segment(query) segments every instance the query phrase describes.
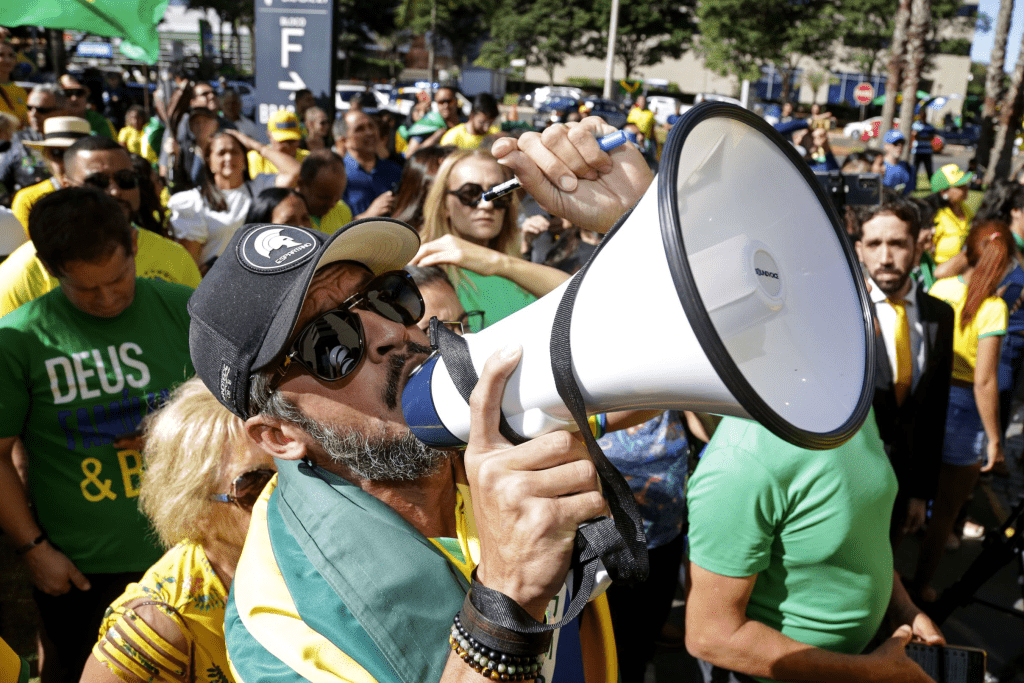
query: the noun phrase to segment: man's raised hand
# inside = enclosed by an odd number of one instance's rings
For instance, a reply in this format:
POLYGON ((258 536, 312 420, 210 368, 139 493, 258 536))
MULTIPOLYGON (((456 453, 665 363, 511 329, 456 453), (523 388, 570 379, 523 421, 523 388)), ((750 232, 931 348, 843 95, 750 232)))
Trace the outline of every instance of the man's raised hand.
POLYGON ((607 513, 596 471, 583 445, 567 432, 552 432, 515 447, 500 435, 498 427, 501 402, 507 380, 521 358, 521 347, 507 347, 488 358, 470 400, 471 424, 469 443, 465 455, 465 464, 472 495, 474 514, 481 544, 481 559, 476 576, 481 583, 512 598, 538 620, 542 620, 546 606, 563 584, 569 565, 576 530, 581 523, 607 513))

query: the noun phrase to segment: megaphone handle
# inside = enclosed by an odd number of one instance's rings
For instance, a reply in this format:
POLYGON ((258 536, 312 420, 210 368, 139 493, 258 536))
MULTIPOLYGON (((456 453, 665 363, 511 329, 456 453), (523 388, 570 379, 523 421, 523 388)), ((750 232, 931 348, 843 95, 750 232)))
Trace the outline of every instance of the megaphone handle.
MULTIPOLYGON (((430 319, 428 332, 432 347, 438 349, 454 385, 467 404, 479 378, 472 361, 467 342, 465 338, 448 329, 435 316, 430 319)), ((514 446, 524 443, 529 440, 515 431, 507 421, 503 412, 499 411, 499 433, 514 446)))

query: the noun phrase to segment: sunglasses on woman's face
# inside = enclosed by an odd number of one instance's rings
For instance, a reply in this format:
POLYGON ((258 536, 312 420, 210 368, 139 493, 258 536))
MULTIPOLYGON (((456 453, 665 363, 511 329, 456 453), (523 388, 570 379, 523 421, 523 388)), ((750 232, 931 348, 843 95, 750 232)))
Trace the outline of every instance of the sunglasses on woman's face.
POLYGON ((271 478, 276 474, 275 470, 261 468, 243 473, 232 482, 230 494, 212 494, 209 499, 216 502, 233 503, 243 510, 250 511, 271 478))
POLYGON ((105 191, 109 186, 112 179, 121 190, 129 190, 136 189, 138 185, 138 180, 134 171, 123 169, 110 174, 103 172, 92 173, 83 180, 83 184, 89 185, 105 191))
POLYGON ((423 300, 409 273, 402 271, 390 271, 374 278, 358 293, 349 298, 337 308, 317 316, 304 327, 292 344, 279 371, 283 375, 293 360, 322 381, 335 381, 344 378, 356 368, 364 353, 365 339, 359 317, 350 310, 358 306, 373 312, 390 321, 406 326, 413 325, 421 319, 424 312, 423 300))
MULTIPOLYGON (((457 190, 448 190, 447 194, 455 196, 463 205, 472 208, 476 208, 481 201, 485 190, 481 185, 474 183, 468 183, 463 185, 457 190)), ((504 195, 491 200, 491 204, 498 210, 505 210, 511 205, 512 199, 512 195, 504 195)))

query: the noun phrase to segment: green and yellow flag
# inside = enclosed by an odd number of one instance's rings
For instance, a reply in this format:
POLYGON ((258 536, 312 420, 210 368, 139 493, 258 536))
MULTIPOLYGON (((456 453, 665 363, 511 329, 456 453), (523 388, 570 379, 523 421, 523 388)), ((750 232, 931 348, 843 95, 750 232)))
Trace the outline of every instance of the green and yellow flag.
POLYGON ((98 35, 124 38, 120 48, 125 56, 152 64, 157 61, 159 53, 159 40, 156 27, 163 17, 169 0, 35 0, 28 2, 0 2, 0 25, 9 27, 24 26, 39 26, 50 28, 81 31, 98 35))

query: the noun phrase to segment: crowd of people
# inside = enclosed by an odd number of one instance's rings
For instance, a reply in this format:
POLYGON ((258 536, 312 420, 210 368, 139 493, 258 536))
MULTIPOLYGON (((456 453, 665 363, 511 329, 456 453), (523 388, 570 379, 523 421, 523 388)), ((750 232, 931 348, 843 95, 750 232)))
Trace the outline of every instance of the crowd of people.
MULTIPOLYGON (((657 642, 686 647, 700 660, 704 680, 929 680, 902 650, 908 641, 945 642, 921 606, 937 598, 932 582, 945 550, 985 531, 962 514, 981 472, 1003 468, 1003 443, 1024 348, 1024 185, 1006 180, 990 188, 976 216, 965 201, 973 175, 952 164, 935 169, 923 148, 912 166, 898 160, 906 140, 898 130, 884 134, 884 151, 856 152, 840 163, 830 148, 824 114, 777 123, 813 170, 878 173, 887 188, 879 205, 847 209, 845 227, 863 267, 874 313, 878 364, 872 414, 856 436, 834 452, 801 451, 753 422, 680 411, 630 411, 590 416, 590 430, 636 496, 647 540, 649 579, 634 586, 615 583, 553 632, 521 625, 560 621, 573 597, 565 576, 578 525, 608 512, 583 444, 561 431, 513 447, 498 430, 500 395, 521 353, 510 346, 488 360, 473 393, 471 443, 459 454, 425 448, 406 429, 399 394, 409 374, 431 351, 427 324, 434 317, 456 333, 479 332, 555 290, 583 266, 610 227, 644 195, 659 164, 657 122, 639 96, 624 126, 631 144, 604 153, 596 139, 614 130, 600 119, 572 111, 543 131, 505 123, 494 96, 476 95, 464 116, 456 89, 445 85, 416 103, 406 121, 357 98, 333 121, 308 90, 296 93, 294 111, 280 109, 261 128, 242 115, 238 93, 176 73, 158 91, 153 112, 126 105, 117 126, 90 105, 89 88, 70 73, 25 92, 9 81, 14 51, 0 41, 0 193, 0 338, 0 528, 28 570, 43 626, 38 667, 43 681, 432 680, 642 681, 657 642), (906 535, 925 531, 915 575, 899 577, 892 554, 906 535), (683 566, 688 577, 685 635, 666 623, 683 566), (483 193, 515 176, 524 188, 490 200, 483 193), (931 196, 911 199, 920 165, 929 176, 931 196), (494 607, 495 590, 516 608, 494 607)), ((0 645, 0 665, 29 670, 0 645)))

